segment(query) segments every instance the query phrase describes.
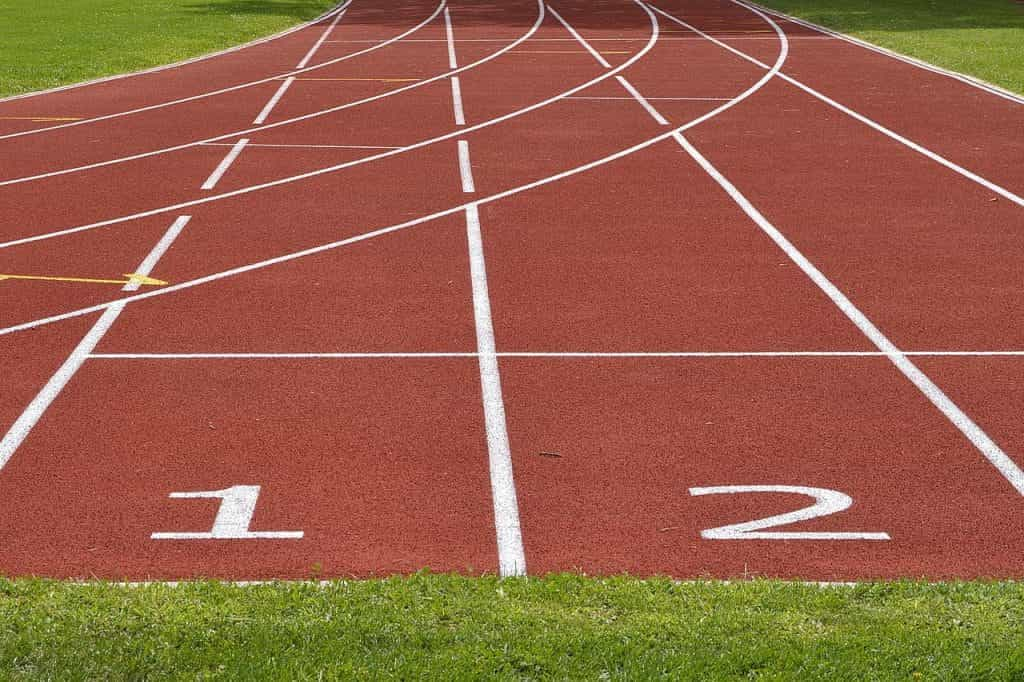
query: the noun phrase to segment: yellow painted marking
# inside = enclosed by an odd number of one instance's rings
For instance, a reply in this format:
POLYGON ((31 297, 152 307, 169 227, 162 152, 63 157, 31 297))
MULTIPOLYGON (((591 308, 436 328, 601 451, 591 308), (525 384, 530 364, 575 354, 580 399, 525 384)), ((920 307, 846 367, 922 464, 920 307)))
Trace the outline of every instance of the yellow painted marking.
POLYGON ((0 120, 22 120, 36 122, 48 122, 71 121, 76 121, 83 120, 82 118, 74 117, 57 117, 35 116, 1 116, 0 120))
POLYGON ((47 276, 28 275, 0 274, 0 281, 7 280, 21 280, 67 282, 82 283, 111 284, 116 284, 125 285, 131 283, 137 283, 141 285, 166 285, 168 282, 136 273, 124 273, 125 280, 73 277, 47 276))
POLYGON ((385 82, 416 82, 421 79, 415 78, 295 78, 295 80, 306 81, 362 81, 385 82))

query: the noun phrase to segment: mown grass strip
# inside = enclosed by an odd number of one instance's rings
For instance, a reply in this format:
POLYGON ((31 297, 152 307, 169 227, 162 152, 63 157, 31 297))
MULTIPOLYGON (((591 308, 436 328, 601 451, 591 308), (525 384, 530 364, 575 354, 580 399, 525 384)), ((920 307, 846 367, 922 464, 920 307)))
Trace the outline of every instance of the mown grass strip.
POLYGON ((333 0, 61 0, 0 0, 0 96, 16 94, 157 66, 208 53, 271 34, 315 17, 336 4, 333 0))
POLYGON ((979 78, 1024 95, 1024 3, 1013 0, 757 0, 761 4, 939 66, 979 78))
POLYGON ((0 582, 0 676, 12 679, 111 679, 224 677, 234 679, 652 679, 961 679, 1016 680, 1024 678, 1024 585, 1012 582, 931 584, 903 582, 827 587, 772 581, 721 583, 620 578, 596 579, 571 575, 509 580, 422 574, 407 578, 318 584, 298 583, 241 587, 215 583, 157 584, 135 587, 28 580, 0 582))

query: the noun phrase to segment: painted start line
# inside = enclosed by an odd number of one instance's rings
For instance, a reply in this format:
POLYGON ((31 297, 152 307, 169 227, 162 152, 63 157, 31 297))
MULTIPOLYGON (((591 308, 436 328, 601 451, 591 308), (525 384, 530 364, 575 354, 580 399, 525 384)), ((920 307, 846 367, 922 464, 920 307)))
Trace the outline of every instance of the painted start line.
POLYGON ((221 54, 136 74, 0 102, 0 365, 5 387, 0 399, 0 573, 74 578, 258 580, 387 575, 421 570, 517 575, 564 571, 729 578, 762 575, 815 580, 1024 576, 1024 307, 1023 101, 1015 95, 878 49, 739 0, 512 0, 486 6, 460 0, 351 0, 305 26, 221 54))

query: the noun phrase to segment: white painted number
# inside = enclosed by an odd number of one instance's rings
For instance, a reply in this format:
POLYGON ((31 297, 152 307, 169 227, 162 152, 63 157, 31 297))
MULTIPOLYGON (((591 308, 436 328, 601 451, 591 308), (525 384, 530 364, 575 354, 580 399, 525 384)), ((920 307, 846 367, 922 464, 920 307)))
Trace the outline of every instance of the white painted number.
POLYGON ((765 531, 765 529, 825 516, 844 511, 853 504, 852 498, 841 492, 825 488, 779 485, 736 485, 690 488, 689 493, 694 496, 748 493, 783 493, 804 495, 814 498, 815 504, 798 510, 747 522, 723 526, 702 531, 701 536, 706 539, 727 540, 758 539, 785 540, 890 540, 889 534, 882 532, 812 532, 790 531, 765 531))
POLYGON ((177 499, 216 498, 222 499, 211 532, 158 532, 151 535, 152 539, 166 540, 205 539, 299 539, 303 537, 303 531, 253 531, 249 530, 261 486, 249 485, 237 485, 222 490, 190 492, 172 492, 169 497, 177 499))

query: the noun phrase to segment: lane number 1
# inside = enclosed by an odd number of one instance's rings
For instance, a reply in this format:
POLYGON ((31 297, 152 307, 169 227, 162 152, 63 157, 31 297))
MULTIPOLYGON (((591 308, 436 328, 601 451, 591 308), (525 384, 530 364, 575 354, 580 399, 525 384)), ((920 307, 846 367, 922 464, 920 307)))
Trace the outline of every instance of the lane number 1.
POLYGON ((237 539, 299 539, 303 537, 303 531, 253 531, 249 530, 261 486, 253 485, 237 485, 222 490, 189 492, 173 492, 168 496, 175 499, 220 498, 221 502, 211 530, 207 532, 157 532, 150 535, 153 540, 237 539))
POLYGON ((756 520, 703 530, 700 535, 705 539, 726 540, 760 539, 779 540, 890 540, 890 536, 883 532, 818 532, 796 531, 767 531, 766 529, 834 514, 845 510, 853 504, 852 498, 839 491, 823 488, 781 485, 734 485, 730 486, 698 487, 688 489, 692 496, 752 493, 781 493, 805 495, 814 499, 814 504, 801 509, 756 520))

